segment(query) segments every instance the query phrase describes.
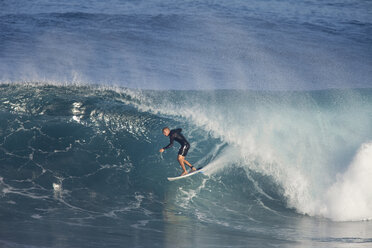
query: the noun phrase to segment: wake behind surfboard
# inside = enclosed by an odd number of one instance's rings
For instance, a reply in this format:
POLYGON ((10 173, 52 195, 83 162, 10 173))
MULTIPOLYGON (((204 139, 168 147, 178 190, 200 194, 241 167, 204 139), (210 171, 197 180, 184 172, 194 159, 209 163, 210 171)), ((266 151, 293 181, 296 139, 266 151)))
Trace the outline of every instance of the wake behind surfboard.
POLYGON ((166 178, 170 181, 173 181, 189 177, 196 174, 201 173, 199 172, 203 173, 202 167, 203 168, 202 166, 201 168, 199 168, 195 171, 189 173, 185 175, 176 177, 170 177, 166 178))

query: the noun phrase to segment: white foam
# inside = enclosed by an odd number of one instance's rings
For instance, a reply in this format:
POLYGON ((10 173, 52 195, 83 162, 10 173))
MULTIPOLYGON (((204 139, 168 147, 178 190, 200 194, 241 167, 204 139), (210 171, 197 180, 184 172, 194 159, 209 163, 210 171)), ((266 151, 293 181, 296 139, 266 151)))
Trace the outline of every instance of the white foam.
POLYGON ((132 224, 131 227, 138 229, 142 228, 140 227, 145 227, 149 222, 149 220, 138 220, 136 224, 132 224))
POLYGON ((61 191, 62 187, 61 188, 61 184, 54 183, 52 184, 54 191, 61 191))
POLYGON ((42 216, 38 214, 35 214, 31 215, 32 218, 37 219, 41 219, 42 217, 42 216))
POLYGON ((240 158, 240 155, 235 147, 227 147, 227 148, 219 152, 221 153, 217 155, 213 161, 206 165, 204 169, 203 168, 203 173, 208 176, 210 176, 219 172, 226 168, 226 167, 238 162, 240 158))
POLYGON ((372 219, 372 143, 366 143, 361 145, 354 159, 347 169, 343 174, 338 176, 337 180, 327 191, 324 197, 324 201, 319 210, 319 214, 337 221, 350 221, 372 219))

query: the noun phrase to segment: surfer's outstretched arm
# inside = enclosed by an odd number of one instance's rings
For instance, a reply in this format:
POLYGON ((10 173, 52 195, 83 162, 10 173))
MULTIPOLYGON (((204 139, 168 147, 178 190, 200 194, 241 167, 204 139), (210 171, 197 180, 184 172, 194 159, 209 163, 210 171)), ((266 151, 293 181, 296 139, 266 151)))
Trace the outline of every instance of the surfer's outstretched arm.
POLYGON ((164 149, 164 150, 172 147, 174 142, 174 140, 172 139, 170 139, 170 143, 162 149, 164 149))

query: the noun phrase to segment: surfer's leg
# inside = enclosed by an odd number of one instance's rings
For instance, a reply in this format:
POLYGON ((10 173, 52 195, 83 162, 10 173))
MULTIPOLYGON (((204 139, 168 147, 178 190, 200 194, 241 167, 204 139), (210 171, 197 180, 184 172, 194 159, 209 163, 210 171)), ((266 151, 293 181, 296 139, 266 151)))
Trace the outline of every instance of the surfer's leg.
POLYGON ((184 172, 180 175, 183 176, 181 175, 186 175, 188 173, 186 169, 185 168, 184 161, 185 161, 183 156, 179 155, 178 156, 178 161, 180 164, 184 172))
POLYGON ((190 167, 192 171, 193 171, 197 170, 186 160, 185 161, 185 156, 186 156, 191 145, 187 144, 183 146, 179 149, 178 156, 178 160, 181 166, 184 171, 182 175, 187 174, 187 172, 185 168, 184 163, 185 163, 190 167))
POLYGON ((184 163, 188 165, 191 169, 192 171, 196 171, 196 167, 195 169, 188 161, 184 159, 184 163))

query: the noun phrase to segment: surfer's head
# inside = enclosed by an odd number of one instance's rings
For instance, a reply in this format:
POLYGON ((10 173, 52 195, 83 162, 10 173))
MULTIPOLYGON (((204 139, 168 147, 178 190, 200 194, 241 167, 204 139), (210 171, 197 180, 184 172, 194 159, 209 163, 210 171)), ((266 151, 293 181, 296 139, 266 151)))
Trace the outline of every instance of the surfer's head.
POLYGON ((170 129, 168 127, 164 127, 162 130, 163 134, 166 136, 168 136, 170 132, 170 129))

